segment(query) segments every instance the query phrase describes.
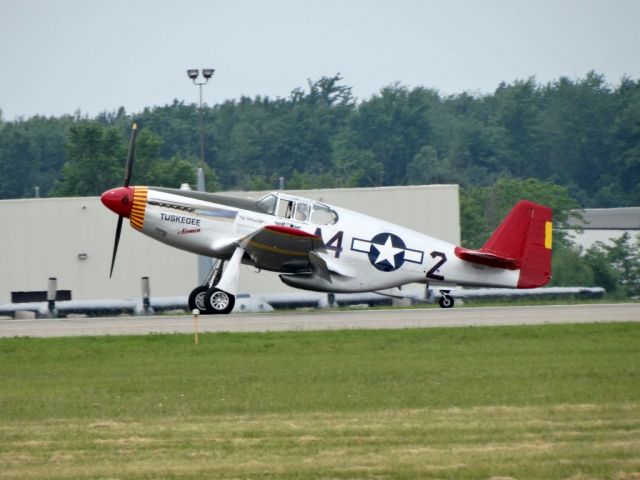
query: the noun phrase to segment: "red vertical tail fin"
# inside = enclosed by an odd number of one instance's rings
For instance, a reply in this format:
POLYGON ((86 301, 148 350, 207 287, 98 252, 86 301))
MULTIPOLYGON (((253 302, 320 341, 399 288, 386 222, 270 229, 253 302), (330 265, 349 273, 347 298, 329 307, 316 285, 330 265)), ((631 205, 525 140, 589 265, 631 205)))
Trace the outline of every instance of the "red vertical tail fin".
POLYGON ((552 209, 526 200, 520 200, 504 219, 482 248, 478 250, 468 250, 458 247, 456 251, 457 256, 464 260, 500 268, 520 271, 517 288, 534 288, 544 286, 551 279, 552 227, 552 209))
POLYGON ((551 279, 552 227, 552 209, 526 200, 520 200, 504 219, 480 251, 486 252, 517 259, 520 270, 517 288, 532 288, 544 286, 551 279))

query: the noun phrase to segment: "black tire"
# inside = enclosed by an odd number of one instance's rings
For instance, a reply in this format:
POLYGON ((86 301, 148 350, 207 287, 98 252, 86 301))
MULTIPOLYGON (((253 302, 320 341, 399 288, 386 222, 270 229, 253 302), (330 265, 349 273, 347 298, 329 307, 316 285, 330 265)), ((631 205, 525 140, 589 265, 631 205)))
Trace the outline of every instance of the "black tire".
POLYGON ((205 295, 208 311, 208 313, 217 314, 227 314, 231 312, 235 304, 235 296, 213 286, 212 288, 208 289, 205 295))
POLYGON ((453 296, 447 294, 443 294, 439 299, 439 304, 441 308, 452 308, 454 305, 455 301, 453 296))
POLYGON ((201 285, 193 289, 190 294, 188 298, 188 303, 190 311, 197 309, 199 310, 201 314, 207 314, 211 313, 206 300, 206 293, 209 287, 205 285, 201 285))

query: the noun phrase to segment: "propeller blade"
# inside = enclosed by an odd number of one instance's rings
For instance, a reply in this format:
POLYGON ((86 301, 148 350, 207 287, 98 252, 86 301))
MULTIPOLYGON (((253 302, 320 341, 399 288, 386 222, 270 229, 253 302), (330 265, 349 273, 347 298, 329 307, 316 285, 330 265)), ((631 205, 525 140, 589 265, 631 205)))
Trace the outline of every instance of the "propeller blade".
MULTIPOLYGON (((130 138, 124 174, 124 188, 129 186, 132 170, 135 151, 135 144, 138 127, 136 123, 133 123, 130 138)), ((109 278, 112 277, 114 267, 119 243, 122 227, 124 216, 119 214, 116 230, 109 278)))
POLYGON ((123 221, 124 217, 123 216, 119 216, 117 224, 116 232, 114 241, 114 245, 111 265, 109 278, 111 278, 113 272, 117 251, 119 243, 122 226, 123 221))
POLYGON ((127 187, 129 186, 132 171, 133 163, 135 148, 135 143, 138 127, 136 123, 133 123, 132 128, 128 150, 128 153, 125 167, 124 178, 124 186, 127 187))

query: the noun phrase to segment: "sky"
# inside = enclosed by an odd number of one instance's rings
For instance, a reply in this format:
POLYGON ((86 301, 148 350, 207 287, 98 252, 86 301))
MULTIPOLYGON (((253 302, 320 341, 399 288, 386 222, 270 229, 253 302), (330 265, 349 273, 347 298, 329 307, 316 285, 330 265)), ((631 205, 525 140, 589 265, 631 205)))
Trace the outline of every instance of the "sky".
POLYGON ((185 74, 187 68, 215 68, 215 75, 203 89, 204 100, 209 106, 244 96, 288 97, 292 90, 324 77, 340 73, 358 99, 367 99, 389 84, 431 87, 446 95, 467 92, 474 94, 491 93, 501 83, 532 77, 543 84, 564 76, 577 80, 593 69, 615 86, 623 76, 640 79, 640 0, 181 0, 0 0, 0 108, 4 121, 40 115, 55 116, 80 112, 91 115, 124 107, 129 114, 177 101, 198 102, 198 90, 185 74))

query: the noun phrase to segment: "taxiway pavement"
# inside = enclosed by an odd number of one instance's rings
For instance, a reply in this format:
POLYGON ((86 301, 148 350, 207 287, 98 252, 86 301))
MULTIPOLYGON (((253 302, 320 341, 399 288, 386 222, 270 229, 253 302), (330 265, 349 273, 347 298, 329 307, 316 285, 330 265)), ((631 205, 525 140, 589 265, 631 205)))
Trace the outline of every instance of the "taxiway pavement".
MULTIPOLYGON (((640 303, 624 304, 604 304, 486 307, 442 309, 438 308, 340 311, 328 310, 309 312, 296 311, 284 313, 237 314, 222 316, 199 316, 198 325, 199 332, 251 332, 359 329, 387 329, 512 325, 532 325, 566 323, 627 322, 640 322, 640 303)), ((42 337, 121 335, 140 335, 158 333, 193 333, 195 325, 193 317, 188 315, 177 316, 164 315, 143 317, 70 318, 54 319, 0 319, 0 337, 15 337, 19 336, 42 337)))

